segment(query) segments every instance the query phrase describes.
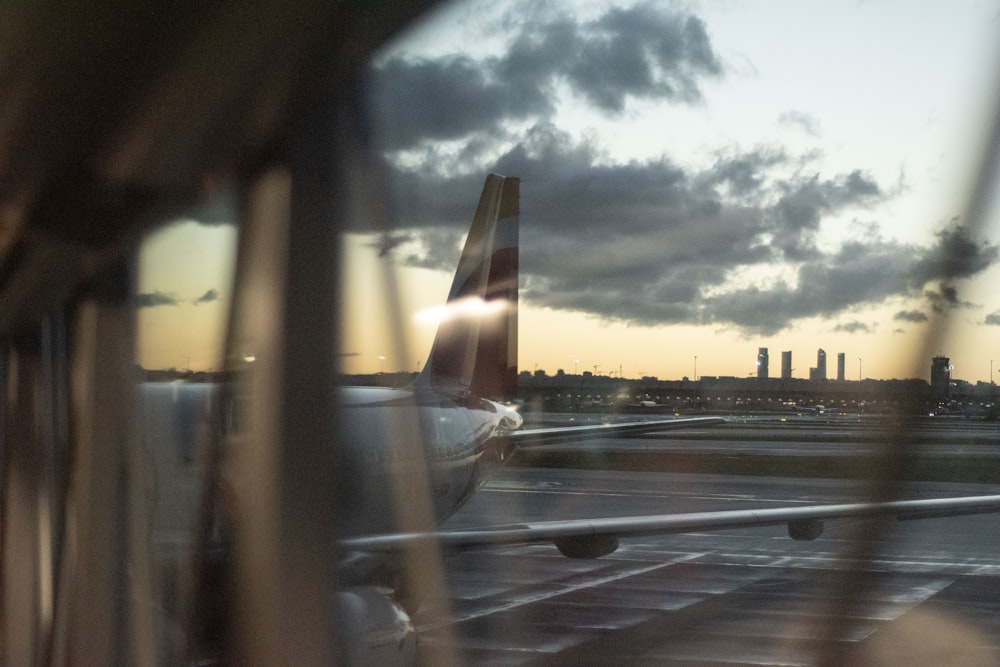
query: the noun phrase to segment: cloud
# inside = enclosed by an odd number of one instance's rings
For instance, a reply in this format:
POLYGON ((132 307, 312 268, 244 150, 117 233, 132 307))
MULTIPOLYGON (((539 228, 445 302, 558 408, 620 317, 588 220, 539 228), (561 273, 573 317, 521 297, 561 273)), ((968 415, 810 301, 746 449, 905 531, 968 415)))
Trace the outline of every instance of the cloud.
MULTIPOLYGON (((753 334, 774 334, 806 318, 835 318, 898 298, 936 310, 963 305, 954 286, 998 262, 998 246, 978 239, 956 220, 943 227, 927 246, 882 238, 877 220, 879 207, 899 194, 898 184, 883 184, 861 165, 830 172, 818 151, 799 153, 776 143, 717 149, 711 162, 693 167, 665 154, 648 160, 613 160, 593 138, 556 126, 554 108, 568 89, 573 102, 607 114, 624 114, 635 100, 686 105, 702 101, 702 84, 725 71, 699 18, 648 3, 582 20, 540 12, 515 22, 504 48, 480 59, 458 56, 422 60, 399 54, 383 61, 372 75, 376 101, 386 105, 378 118, 389 186, 388 202, 397 213, 398 230, 380 241, 389 250, 406 240, 405 251, 393 253, 398 262, 451 271, 486 172, 521 177, 521 269, 524 301, 535 306, 588 313, 598 318, 637 324, 709 324, 753 334), (836 245, 821 242, 824 231, 865 213, 865 230, 836 245)), ((781 122, 809 128, 810 116, 788 111, 781 122)), ((916 322, 919 311, 915 308, 896 320, 916 322)))
MULTIPOLYGON (((952 225, 938 233, 932 246, 918 246, 880 238, 875 228, 834 248, 820 248, 816 241, 824 220, 855 210, 868 210, 893 197, 875 179, 858 169, 828 176, 787 170, 798 159, 778 152, 748 152, 725 156, 703 170, 685 169, 665 156, 655 161, 603 164, 599 150, 548 125, 536 126, 485 170, 522 176, 522 270, 525 300, 544 307, 585 312, 607 319, 642 324, 686 323, 731 326, 749 333, 774 334, 802 318, 836 316, 859 306, 877 304, 894 297, 929 299, 932 308, 961 305, 954 286, 944 281, 972 276, 997 262, 997 246, 973 239, 966 228, 952 225), (785 269, 772 279, 744 284, 731 279, 750 269, 773 274, 776 265, 785 269)), ((411 265, 450 270, 481 183, 481 175, 460 173, 449 179, 424 179, 418 172, 397 171, 395 180, 409 192, 422 192, 420 204, 402 212, 401 219, 417 249, 404 259, 411 265)))
POLYGON ((811 137, 820 137, 820 121, 814 116, 805 112, 795 111, 790 111, 779 114, 778 123, 785 126, 798 128, 811 137))
MULTIPOLYGON (((588 312, 604 318, 643 324, 679 322, 731 325, 749 332, 776 333, 798 318, 835 315, 857 305, 878 303, 892 296, 918 295, 927 280, 958 272, 935 258, 956 240, 969 238, 961 228, 939 234, 936 247, 923 248, 887 241, 873 234, 824 252, 816 244, 822 220, 854 209, 867 209, 892 197, 871 177, 858 169, 835 175, 801 175, 798 158, 775 151, 754 151, 723 156, 705 170, 684 169, 665 156, 655 161, 606 164, 597 148, 550 125, 536 126, 485 170, 522 177, 522 272, 525 277, 525 299, 545 307, 588 312), (769 271, 776 263, 790 268, 789 276, 764 284, 730 285, 730 277, 742 267, 769 271)), ((400 220, 419 250, 404 258, 411 265, 450 270, 481 183, 479 173, 460 173, 451 178, 424 178, 421 172, 397 170, 393 180, 400 192, 421 194, 401 210, 400 220)), ((995 261, 996 247, 977 243, 963 252, 982 268, 995 261)))
POLYGON ((848 333, 873 333, 878 326, 874 324, 869 324, 858 321, 854 321, 850 322, 837 324, 834 328, 834 331, 848 333))
POLYGON ((949 280, 972 276, 997 262, 998 246, 973 239, 966 228, 952 224, 938 233, 932 246, 917 246, 880 238, 875 227, 835 248, 819 248, 817 240, 823 221, 851 211, 869 210, 894 196, 861 169, 835 174, 803 173, 801 156, 761 150, 726 155, 702 170, 681 167, 666 156, 651 161, 607 164, 596 146, 547 124, 535 126, 486 168, 445 178, 397 168, 392 179, 396 198, 417 195, 398 207, 400 223, 415 250, 402 259, 410 265, 451 270, 486 170, 522 177, 522 269, 525 299, 539 306, 592 313, 601 318, 641 324, 689 323, 731 326, 749 333, 773 334, 806 317, 832 317, 856 307, 881 303, 892 297, 927 298, 934 309, 961 304, 949 280), (776 265, 785 269, 775 278, 745 285, 731 280, 749 268, 772 274, 776 265))
POLYGON ((942 284, 935 290, 925 290, 924 295, 935 313, 943 314, 948 312, 953 309, 964 308, 974 308, 976 304, 966 301, 960 300, 957 289, 954 285, 942 284))
POLYGON ((214 288, 206 291, 206 292, 192 302, 196 305, 213 302, 218 300, 219 296, 218 292, 214 288))
POLYGON ((928 321, 927 315, 920 311, 912 310, 904 310, 896 313, 892 318, 896 321, 903 321, 907 322, 920 323, 928 321))
MULTIPOLYGON (((162 306, 176 306, 183 302, 173 295, 159 291, 143 293, 135 295, 134 302, 136 308, 150 308, 162 306)), ((195 305, 209 303, 218 300, 219 295, 216 289, 210 289, 196 299, 189 301, 195 305)))
POLYGON ((921 284, 936 280, 952 281, 973 276, 997 262, 998 256, 998 246, 972 238, 969 229, 953 220, 949 225, 938 231, 935 235, 937 240, 930 252, 925 255, 913 269, 914 282, 921 284))
POLYGON ((453 270, 460 251, 464 235, 462 231, 454 229, 431 228, 433 229, 424 230, 415 238, 419 239, 419 244, 422 248, 422 252, 408 254, 404 260, 407 265, 424 268, 439 269, 451 267, 445 270, 453 270))
POLYGON ((386 232, 381 234, 376 242, 369 244, 370 247, 377 248, 379 257, 385 257, 391 254, 394 249, 410 241, 411 239, 410 234, 398 232, 394 233, 386 232))
POLYGON ((996 311, 989 314, 985 317, 984 323, 987 325, 1000 326, 1000 311, 996 311))
POLYGON ((149 308, 163 306, 167 305, 172 306, 178 305, 178 301, 174 296, 158 291, 147 293, 141 293, 136 295, 134 301, 136 308, 149 308))
POLYGON ((401 150, 423 142, 459 139, 477 133, 497 134, 504 125, 518 121, 539 122, 554 113, 556 89, 566 90, 589 106, 607 114, 620 114, 635 100, 666 100, 694 104, 702 99, 700 79, 721 77, 722 66, 712 47, 705 24, 695 16, 650 2, 627 8, 613 8, 593 20, 576 20, 572 14, 522 6, 515 10, 523 16, 508 23, 513 27, 504 54, 475 59, 459 54, 431 60, 397 55, 372 68, 369 84, 377 121, 379 142, 388 151, 401 150))

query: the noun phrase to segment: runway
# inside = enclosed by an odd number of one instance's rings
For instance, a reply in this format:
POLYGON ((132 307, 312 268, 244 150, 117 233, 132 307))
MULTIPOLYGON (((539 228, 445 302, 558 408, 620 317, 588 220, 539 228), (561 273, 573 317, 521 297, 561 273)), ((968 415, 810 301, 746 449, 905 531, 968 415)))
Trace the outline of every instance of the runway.
MULTIPOLYGON (((613 555, 589 562, 566 559, 550 546, 499 549, 450 557, 445 562, 446 591, 415 616, 424 649, 448 647, 462 663, 475 665, 594 664, 757 665, 815 665, 834 655, 848 655, 857 664, 1000 664, 1000 520, 995 514, 886 524, 870 555, 858 550, 857 523, 829 522, 823 536, 812 542, 793 542, 780 527, 626 540, 613 555)), ((841 481, 684 474, 505 468, 443 527, 459 528, 529 520, 665 513, 858 500, 859 484, 841 481)), ((914 498, 997 492, 990 485, 908 484, 902 492, 914 498)))
MULTIPOLYGON (((672 453, 737 454, 780 456, 870 456, 894 436, 891 418, 853 415, 814 416, 810 415, 762 416, 728 416, 726 424, 634 436, 546 446, 547 451, 668 452, 672 453)), ((906 435, 907 451, 916 456, 1000 458, 1000 431, 996 424, 981 421, 919 418, 909 420, 912 430, 906 435)), ((559 426, 661 418, 665 416, 619 415, 562 415, 545 415, 545 420, 528 426, 559 426)))

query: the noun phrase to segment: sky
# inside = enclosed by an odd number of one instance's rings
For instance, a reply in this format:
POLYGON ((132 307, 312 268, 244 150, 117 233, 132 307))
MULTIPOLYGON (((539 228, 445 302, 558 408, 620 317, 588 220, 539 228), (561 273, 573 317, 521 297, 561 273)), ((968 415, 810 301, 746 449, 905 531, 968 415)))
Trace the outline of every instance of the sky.
MULTIPOLYGON (((837 352, 846 353, 848 378, 929 377, 930 353, 951 357, 957 378, 988 382, 993 358, 1000 374, 1000 292, 1000 236, 992 209, 971 229, 965 211, 997 97, 999 4, 992 2, 794 2, 466 2, 443 6, 376 55, 368 82, 369 139, 381 162, 393 228, 374 231, 370 216, 358 215, 346 240, 343 370, 352 373, 419 369, 437 327, 425 314, 444 300, 486 173, 521 177, 520 369, 614 374, 626 377, 754 374, 758 347, 768 347, 775 376, 783 349, 793 351, 794 377, 806 377, 822 346, 833 374, 837 352), (929 349, 926 341, 942 322, 948 334, 929 349)), ((212 367, 211 345, 180 342, 194 319, 222 309, 227 293, 225 269, 164 269, 153 260, 140 282, 140 358, 147 367, 212 367)), ((219 226, 188 223, 188 233, 211 239, 186 241, 205 249, 223 243, 219 226)))
POLYGON ((136 302, 137 310, 138 363, 148 369, 168 369, 219 370, 222 364, 226 321, 232 289, 232 275, 235 262, 236 230, 233 224, 206 224, 203 218, 178 220, 146 238, 140 252, 136 302))
MULTIPOLYGON (((442 300, 486 172, 521 177, 521 297, 520 368, 679 377, 696 374, 744 376, 754 372, 758 347, 768 347, 777 374, 781 350, 792 350, 795 377, 806 377, 821 346, 833 364, 839 351, 848 358, 848 376, 882 378, 930 375, 923 343, 941 320, 949 323, 948 335, 932 353, 951 357, 957 378, 988 381, 993 356, 1000 373, 1000 297, 988 288, 998 279, 998 232, 988 226, 970 230, 964 212, 996 95, 998 4, 978 2, 733 2, 699 3, 464 3, 437 12, 378 55, 371 79, 374 136, 385 161, 397 229, 374 237, 358 228, 347 283, 374 285, 392 275, 414 314, 442 300), (395 266, 374 268, 377 280, 361 278, 365 261, 395 266)), ((345 367, 356 372, 418 368, 435 327, 410 318, 410 348, 378 342, 378 322, 347 327, 345 367)))

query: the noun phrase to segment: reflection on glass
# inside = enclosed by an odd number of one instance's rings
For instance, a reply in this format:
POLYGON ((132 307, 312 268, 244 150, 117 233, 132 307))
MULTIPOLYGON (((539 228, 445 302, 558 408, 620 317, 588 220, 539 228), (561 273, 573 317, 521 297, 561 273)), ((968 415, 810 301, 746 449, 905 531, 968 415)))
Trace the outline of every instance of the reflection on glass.
POLYGON ((236 229, 232 223, 204 223, 189 218, 162 226, 147 237, 141 247, 135 301, 137 312, 137 365, 139 374, 140 438, 151 466, 153 498, 151 520, 156 599, 163 611, 157 626, 163 658, 173 662, 183 660, 185 645, 181 633, 186 611, 182 593, 189 587, 194 528, 204 482, 206 449, 213 434, 219 392, 236 245, 236 229))

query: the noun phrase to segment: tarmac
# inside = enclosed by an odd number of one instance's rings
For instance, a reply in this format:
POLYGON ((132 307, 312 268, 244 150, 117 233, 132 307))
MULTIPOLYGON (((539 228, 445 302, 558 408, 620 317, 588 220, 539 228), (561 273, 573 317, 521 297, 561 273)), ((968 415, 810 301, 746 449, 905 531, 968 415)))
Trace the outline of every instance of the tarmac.
MULTIPOLYGON (((857 522, 829 522, 821 538, 808 542, 792 541, 781 526, 624 540, 616 553, 597 560, 569 560, 547 545, 500 549, 457 555, 443 561, 447 590, 415 617, 423 646, 452 651, 461 664, 488 665, 568 664, 767 665, 867 664, 890 665, 997 665, 1000 659, 1000 516, 982 515, 884 524, 873 542, 859 542, 857 522)), ((860 483, 836 480, 527 468, 505 468, 445 525, 445 529, 532 520, 664 513, 839 502, 859 499, 860 483)), ((900 489, 908 498, 996 493, 995 486, 914 482, 900 489)))

